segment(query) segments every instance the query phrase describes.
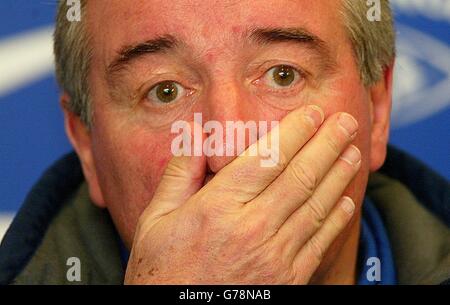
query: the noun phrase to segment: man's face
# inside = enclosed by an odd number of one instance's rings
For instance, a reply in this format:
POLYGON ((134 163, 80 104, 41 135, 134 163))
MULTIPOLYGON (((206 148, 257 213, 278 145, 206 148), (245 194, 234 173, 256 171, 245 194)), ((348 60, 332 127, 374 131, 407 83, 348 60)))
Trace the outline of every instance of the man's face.
MULTIPOLYGON (((90 1, 88 7, 88 30, 92 36, 93 58, 89 77, 94 111, 94 123, 90 136, 95 172, 93 179, 88 179, 92 198, 99 205, 107 207, 125 243, 130 247, 138 218, 150 201, 168 162, 172 158, 171 141, 177 135, 170 133, 171 125, 176 120, 193 121, 194 112, 202 113, 203 121, 279 121, 289 112, 305 104, 315 104, 321 106, 327 116, 341 110, 353 115, 359 123, 358 135, 354 143, 362 152, 362 169, 344 193, 360 203, 364 194, 371 159, 371 92, 362 85, 350 43, 340 13, 340 1, 278 0, 256 1, 192 1, 182 0, 164 1, 156 0, 146 1, 130 0, 126 1, 90 1), (275 75, 283 64, 289 75, 287 83, 280 82, 275 75), (146 42, 156 43, 142 47, 128 58, 124 55, 135 46, 146 42), (164 94, 164 87, 156 85, 162 82, 169 91, 164 94)), ((208 170, 214 174, 234 158, 213 156, 207 158, 208 170)))

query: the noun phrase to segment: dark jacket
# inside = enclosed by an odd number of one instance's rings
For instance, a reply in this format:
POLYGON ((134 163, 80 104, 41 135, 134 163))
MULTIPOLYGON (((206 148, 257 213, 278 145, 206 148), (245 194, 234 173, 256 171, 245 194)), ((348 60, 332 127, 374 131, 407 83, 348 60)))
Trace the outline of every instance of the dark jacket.
MULTIPOLYGON (((95 207, 89 199, 87 188, 77 156, 72 152, 55 163, 42 177, 30 192, 3 239, 0 248, 0 284, 71 284, 66 277, 68 269, 67 260, 71 257, 79 257, 81 264, 81 282, 73 282, 77 284, 122 284, 124 276, 124 267, 121 260, 120 244, 117 233, 107 210, 95 207)), ((389 147, 387 159, 381 170, 370 176, 366 194, 379 210, 388 234, 393 253, 399 284, 438 284, 450 281, 450 187, 448 181, 435 173, 416 160, 396 149, 389 147)))

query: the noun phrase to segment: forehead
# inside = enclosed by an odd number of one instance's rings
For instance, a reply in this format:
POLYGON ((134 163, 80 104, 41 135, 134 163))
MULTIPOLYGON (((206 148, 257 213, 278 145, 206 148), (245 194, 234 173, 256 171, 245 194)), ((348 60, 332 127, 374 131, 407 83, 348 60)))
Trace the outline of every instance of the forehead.
POLYGON ((331 45, 339 45, 339 39, 342 39, 342 29, 340 17, 340 1, 330 0, 220 0, 199 1, 195 0, 128 0, 126 1, 90 1, 88 5, 88 20, 90 31, 94 38, 94 52, 106 63, 121 46, 133 44, 151 39, 156 36, 170 34, 185 42, 189 47, 198 49, 229 47, 241 37, 244 32, 251 28, 260 28, 282 27, 293 28, 301 26, 331 45))

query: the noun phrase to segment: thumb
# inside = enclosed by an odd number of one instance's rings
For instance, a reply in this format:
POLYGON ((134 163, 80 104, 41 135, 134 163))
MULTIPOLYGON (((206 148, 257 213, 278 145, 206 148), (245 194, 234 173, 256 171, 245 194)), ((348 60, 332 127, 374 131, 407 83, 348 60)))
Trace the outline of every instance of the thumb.
POLYGON ((204 140, 205 136, 201 127, 198 123, 191 122, 184 125, 182 129, 183 133, 176 137, 173 141, 182 140, 179 147, 177 147, 175 152, 172 144, 172 152, 174 156, 169 162, 164 172, 160 182, 150 203, 144 212, 143 218, 151 217, 153 219, 159 218, 172 212, 182 205, 194 194, 202 187, 205 178, 206 164, 206 158, 202 150, 204 140))

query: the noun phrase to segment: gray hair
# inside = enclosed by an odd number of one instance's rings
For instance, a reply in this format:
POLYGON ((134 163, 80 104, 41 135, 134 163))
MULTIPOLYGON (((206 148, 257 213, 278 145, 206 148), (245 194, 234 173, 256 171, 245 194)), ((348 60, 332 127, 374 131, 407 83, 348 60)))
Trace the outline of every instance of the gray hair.
POLYGON ((64 91, 70 96, 70 100, 66 107, 71 111, 80 117, 80 118, 87 126, 91 126, 92 122, 92 115, 89 91, 90 91, 88 77, 92 51, 90 44, 90 37, 86 29, 86 23, 83 22, 85 15, 85 9, 87 0, 80 0, 81 16, 81 21, 69 21, 67 17, 67 12, 70 7, 66 4, 67 0, 61 0, 59 3, 54 34, 54 41, 53 50, 54 48, 56 77, 58 82, 64 91))
POLYGON ((380 0, 380 21, 370 21, 367 15, 368 7, 365 0, 344 0, 342 14, 347 31, 352 44, 357 63, 359 67, 361 79, 364 85, 369 86, 375 83, 381 78, 386 67, 393 63, 395 56, 395 33, 392 12, 389 4, 389 0, 380 0))
MULTIPOLYGON (((90 45, 90 36, 83 21, 86 15, 85 11, 87 0, 80 0, 81 8, 81 22, 70 22, 67 18, 68 7, 65 0, 61 0, 59 4, 54 35, 54 49, 57 80, 64 91, 71 97, 67 106, 69 110, 75 113, 89 128, 92 124, 92 112, 89 91, 89 83, 88 78, 92 49, 90 45)), ((381 21, 368 21, 367 12, 369 8, 366 4, 366 0, 343 0, 343 4, 341 14, 353 47, 362 82, 366 87, 375 83, 381 78, 386 67, 393 62, 395 55, 395 34, 392 13, 388 0, 380 0, 381 8, 381 21)))

